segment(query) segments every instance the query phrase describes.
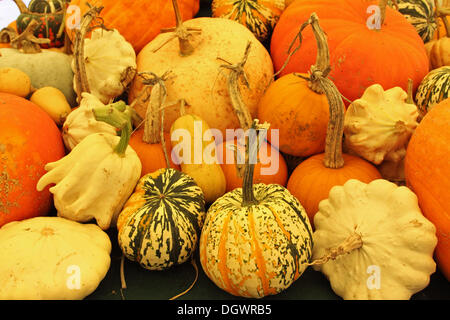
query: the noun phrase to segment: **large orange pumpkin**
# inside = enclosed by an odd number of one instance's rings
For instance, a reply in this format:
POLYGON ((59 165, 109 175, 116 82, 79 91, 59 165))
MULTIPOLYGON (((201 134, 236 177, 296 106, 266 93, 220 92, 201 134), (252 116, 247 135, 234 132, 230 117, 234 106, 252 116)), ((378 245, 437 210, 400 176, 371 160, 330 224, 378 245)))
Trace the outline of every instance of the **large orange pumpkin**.
MULTIPOLYGON (((138 52, 159 33, 161 28, 174 27, 176 22, 173 7, 171 1, 167 0, 96 0, 90 1, 82 0, 72 0, 69 5, 76 6, 81 10, 75 10, 76 7, 69 7, 66 30, 71 40, 74 41, 74 27, 80 19, 77 15, 82 15, 89 10, 87 2, 98 7, 102 6, 104 7, 100 14, 106 27, 116 29, 124 36, 126 40, 132 44, 136 52, 138 52)), ((181 17, 185 20, 190 19, 195 16, 199 9, 199 0, 178 0, 181 17)))
POLYGON ((45 172, 44 168, 45 164, 58 160, 64 156, 65 152, 61 134, 53 120, 39 107, 26 99, 10 94, 0 93, 0 219, 0 227, 9 222, 48 214, 52 207, 52 198, 48 188, 41 192, 36 191, 36 183, 45 172))
POLYGON ((436 259, 441 270, 450 282, 450 167, 450 163, 449 159, 450 151, 450 133, 449 129, 450 117, 450 99, 446 99, 432 108, 424 117, 415 131, 408 145, 405 161, 405 175, 407 186, 413 190, 418 198, 420 207, 424 214, 436 227, 437 231, 438 243, 435 252, 436 259))
MULTIPOLYGON (((331 70, 330 76, 343 96, 352 101, 360 97, 368 86, 377 83, 386 88, 390 88, 398 86, 407 91, 408 77, 413 80, 414 91, 428 71, 428 60, 423 41, 415 29, 402 14, 389 7, 386 8, 384 22, 379 29, 372 29, 377 26, 373 19, 376 13, 371 5, 386 4, 387 0, 296 0, 282 14, 274 30, 271 42, 271 53, 276 71, 280 70, 287 59, 290 46, 295 38, 302 23, 307 20, 312 12, 317 13, 322 27, 328 36, 330 53, 331 70)), ((307 72, 315 60, 317 48, 311 30, 304 30, 301 48, 294 53, 280 75, 296 72, 307 72)))

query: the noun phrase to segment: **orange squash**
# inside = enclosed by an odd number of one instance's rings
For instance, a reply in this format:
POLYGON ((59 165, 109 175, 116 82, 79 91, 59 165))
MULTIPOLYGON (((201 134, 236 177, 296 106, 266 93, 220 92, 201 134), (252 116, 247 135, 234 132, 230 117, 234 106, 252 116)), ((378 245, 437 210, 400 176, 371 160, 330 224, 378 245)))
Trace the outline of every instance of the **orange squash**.
POLYGON ((450 150, 450 131, 447 129, 450 122, 450 99, 446 99, 433 107, 424 117, 413 134, 408 146, 405 161, 405 172, 406 184, 414 191, 418 198, 420 207, 423 213, 436 227, 437 231, 438 243, 435 252, 437 263, 440 269, 450 282, 450 172, 450 164, 449 160, 450 150))
MULTIPOLYGON (((345 111, 345 107, 341 96, 338 90, 332 81, 318 73, 318 83, 322 88, 328 100, 329 106, 329 120, 326 139, 325 152, 320 154, 315 155, 303 161, 295 168, 288 181, 287 188, 300 202, 305 209, 312 225, 314 226, 314 215, 317 214, 319 202, 328 198, 329 192, 332 187, 338 185, 343 185, 348 179, 356 179, 366 183, 382 177, 374 165, 363 159, 355 156, 342 154, 342 145, 345 111)), ((310 19, 311 23, 317 23, 317 15, 312 14, 310 19)), ((318 33, 324 33, 320 27, 314 30, 318 33)), ((323 34, 320 38, 325 39, 323 34)))
MULTIPOLYGON (((281 77, 272 83, 264 94, 258 105, 258 118, 271 124, 270 130, 277 130, 279 134, 279 146, 270 140, 271 134, 268 135, 269 141, 283 153, 297 157, 305 157, 324 152, 326 134, 329 115, 329 108, 326 96, 318 83, 319 79, 313 76, 308 78, 308 74, 299 74, 291 73, 281 77)), ((314 29, 318 51, 316 62, 311 68, 310 74, 318 72, 325 76, 329 73, 329 52, 326 37, 320 38, 321 33, 314 29)), ((311 24, 313 29, 321 27, 317 24, 311 24)))
POLYGON ((64 147, 61 135, 54 121, 39 107, 26 99, 10 94, 0 93, 0 223, 0 227, 9 222, 48 214, 52 207, 52 196, 47 188, 41 192, 36 191, 36 183, 45 172, 44 167, 46 163, 57 161, 65 155, 64 147))
MULTIPOLYGON (((167 0, 97 0, 93 0, 88 3, 99 7, 103 6, 100 16, 107 28, 115 28, 126 40, 132 44, 136 52, 138 52, 159 33, 161 28, 166 28, 175 26, 174 12, 171 2, 167 0)), ((74 41, 74 29, 83 14, 87 12, 89 8, 86 0, 72 0, 69 6, 66 28, 67 33, 72 42, 74 41), (78 7, 79 11, 74 9, 78 7), (78 6, 71 8, 70 6, 78 6)), ((181 15, 184 20, 190 19, 195 16, 199 9, 199 0, 178 0, 181 15)))
MULTIPOLYGON (((258 153, 258 161, 255 165, 254 169, 253 180, 254 184, 262 183, 267 184, 278 184, 286 187, 288 176, 288 171, 286 162, 280 152, 266 141, 265 140, 262 144, 258 153)), ((242 145, 237 143, 237 139, 233 139, 219 144, 217 148, 217 155, 226 178, 226 193, 242 186, 243 184, 243 179, 240 175, 237 168, 237 161, 233 149, 235 145, 243 158, 245 154, 245 149, 242 145)))

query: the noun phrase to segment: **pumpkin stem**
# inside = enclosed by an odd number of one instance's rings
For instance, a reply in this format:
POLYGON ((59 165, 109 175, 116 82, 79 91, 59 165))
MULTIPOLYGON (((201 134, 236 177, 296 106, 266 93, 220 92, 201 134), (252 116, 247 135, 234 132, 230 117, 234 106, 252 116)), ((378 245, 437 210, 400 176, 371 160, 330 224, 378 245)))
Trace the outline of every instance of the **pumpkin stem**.
POLYGON ((26 5, 25 4, 22 0, 13 0, 18 8, 21 14, 25 13, 29 13, 30 12, 26 5))
POLYGON ((408 96, 407 95, 406 103, 410 104, 414 104, 413 91, 413 80, 410 78, 408 78, 407 92, 408 96))
POLYGON ((90 93, 90 90, 86 72, 84 54, 84 47, 86 34, 89 30, 92 21, 97 18, 97 17, 103 9, 103 6, 99 7, 92 6, 84 15, 82 19, 80 28, 76 30, 75 37, 74 46, 74 50, 75 78, 75 86, 77 93, 77 100, 81 102, 81 95, 84 91, 90 93))
POLYGON ((170 72, 166 72, 160 77, 152 72, 141 72, 137 74, 143 78, 142 83, 146 86, 146 90, 152 92, 143 100, 148 102, 146 112, 144 128, 143 141, 150 144, 160 143, 160 126, 161 128, 160 109, 164 105, 167 95, 167 90, 164 82, 167 80, 167 77, 170 72))
POLYGON ((33 35, 36 29, 40 24, 37 20, 32 20, 21 34, 17 34, 17 32, 11 28, 4 28, 0 33, 0 42, 5 43, 10 43, 11 47, 25 53, 38 53, 42 51, 40 45, 50 43, 50 39, 44 38, 38 38, 33 35))
POLYGON ((246 151, 246 157, 243 181, 242 190, 243 199, 242 206, 250 206, 256 204, 258 202, 254 194, 253 181, 254 172, 254 168, 257 162, 258 156, 258 152, 262 143, 264 140, 270 125, 267 122, 263 124, 259 124, 259 120, 255 119, 252 124, 251 128, 250 128, 245 149, 246 151))
POLYGON ((381 0, 379 1, 380 15, 380 22, 379 26, 381 29, 381 27, 384 23, 386 16, 386 9, 388 2, 388 0, 381 0))
POLYGON ((160 46, 156 50, 155 48, 154 53, 164 46, 169 42, 175 38, 178 38, 180 50, 180 54, 183 56, 187 56, 192 54, 194 52, 194 48, 190 41, 190 39, 194 33, 200 33, 202 29, 192 28, 187 28, 183 25, 183 21, 179 9, 177 0, 172 0, 174 10, 176 19, 176 28, 164 28, 159 31, 162 33, 174 32, 172 36, 160 46))
POLYGON ((108 105, 96 107, 92 109, 96 120, 105 122, 111 125, 116 128, 120 130, 120 139, 114 150, 119 156, 124 156, 125 154, 132 131, 131 118, 131 112, 130 107, 126 105, 124 101, 119 101, 108 105))
POLYGON ((362 247, 363 243, 361 236, 356 231, 347 238, 338 246, 334 248, 328 249, 328 253, 324 256, 309 263, 308 262, 308 266, 320 265, 324 264, 330 260, 334 260, 338 257, 349 253, 362 247))

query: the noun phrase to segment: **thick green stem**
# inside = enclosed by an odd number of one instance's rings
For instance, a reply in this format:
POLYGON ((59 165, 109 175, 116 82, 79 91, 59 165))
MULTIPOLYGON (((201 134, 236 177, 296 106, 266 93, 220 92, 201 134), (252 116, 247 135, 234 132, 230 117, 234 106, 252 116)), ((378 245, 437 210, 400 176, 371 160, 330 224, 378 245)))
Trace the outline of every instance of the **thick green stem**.
POLYGON ((119 101, 112 104, 93 108, 93 112, 95 117, 97 121, 101 121, 107 123, 116 128, 120 130, 120 139, 118 143, 114 148, 114 152, 122 156, 125 154, 132 131, 131 118, 131 114, 130 107, 126 105, 123 101, 119 101))

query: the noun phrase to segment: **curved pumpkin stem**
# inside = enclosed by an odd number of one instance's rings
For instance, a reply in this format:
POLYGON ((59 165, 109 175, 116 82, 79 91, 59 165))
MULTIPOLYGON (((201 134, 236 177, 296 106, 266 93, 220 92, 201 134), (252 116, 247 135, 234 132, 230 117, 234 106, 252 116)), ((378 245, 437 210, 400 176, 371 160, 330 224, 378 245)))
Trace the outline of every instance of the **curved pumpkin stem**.
POLYGON ((25 13, 29 13, 30 12, 26 5, 25 4, 22 0, 13 0, 18 8, 19 8, 19 10, 21 14, 25 13))

